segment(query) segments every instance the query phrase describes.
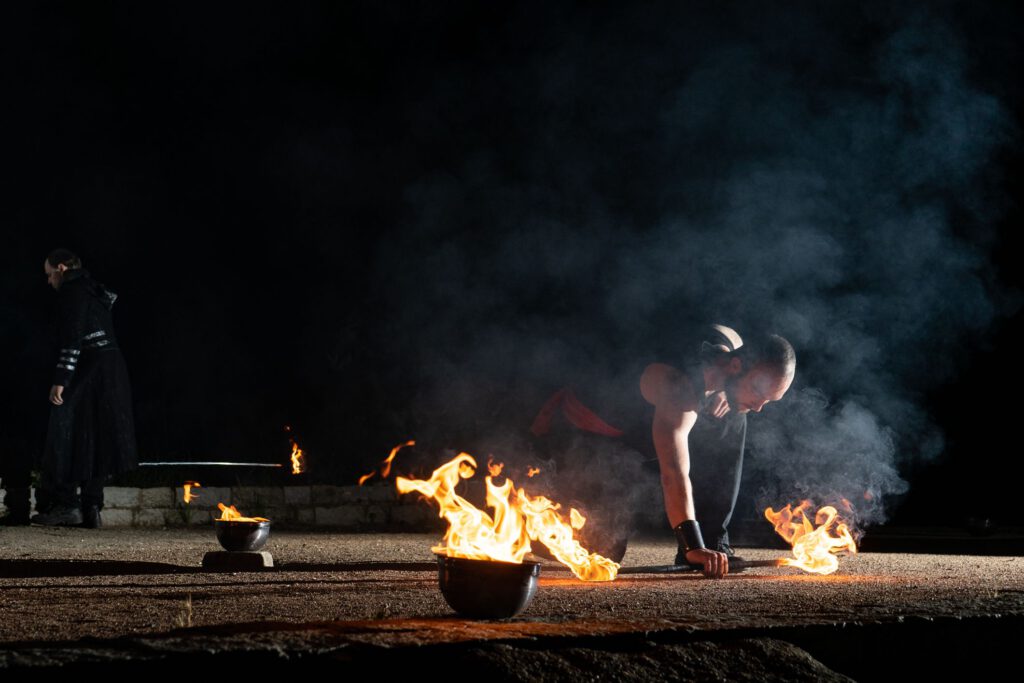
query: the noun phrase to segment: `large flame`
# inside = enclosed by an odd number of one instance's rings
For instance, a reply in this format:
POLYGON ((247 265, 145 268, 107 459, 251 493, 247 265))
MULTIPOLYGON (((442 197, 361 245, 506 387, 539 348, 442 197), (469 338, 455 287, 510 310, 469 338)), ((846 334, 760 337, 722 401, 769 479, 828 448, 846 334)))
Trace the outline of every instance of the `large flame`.
POLYGON ((615 578, 620 565, 585 549, 573 537, 574 524, 582 525, 586 520, 578 513, 571 515, 573 523, 566 522, 559 513, 560 506, 541 496, 531 497, 521 488, 515 491, 512 480, 507 477, 501 486, 494 485, 493 476, 485 477, 487 505, 495 510, 492 517, 455 492, 459 480, 472 477, 478 465, 470 454, 462 453, 435 470, 428 481, 396 477, 396 485, 400 494, 416 491, 438 503, 441 516, 448 521, 449 526, 442 543, 433 550, 450 556, 521 563, 531 549, 530 540, 538 540, 548 547, 554 557, 569 567, 578 578, 589 581, 609 581, 615 578))
POLYGON ((260 517, 245 517, 241 515, 234 505, 226 506, 222 503, 218 503, 218 508, 221 510, 222 514, 219 520, 222 521, 245 522, 265 522, 270 520, 260 517))
POLYGON ((805 500, 793 510, 789 503, 777 513, 770 507, 765 510, 765 516, 774 526, 777 533, 793 546, 794 558, 787 558, 783 560, 784 565, 797 567, 808 572, 823 574, 830 574, 838 570, 838 560, 834 554, 844 551, 857 553, 856 544, 847 524, 839 518, 838 512, 834 506, 824 506, 817 510, 813 525, 808 515, 808 510, 814 505, 811 501, 805 500))

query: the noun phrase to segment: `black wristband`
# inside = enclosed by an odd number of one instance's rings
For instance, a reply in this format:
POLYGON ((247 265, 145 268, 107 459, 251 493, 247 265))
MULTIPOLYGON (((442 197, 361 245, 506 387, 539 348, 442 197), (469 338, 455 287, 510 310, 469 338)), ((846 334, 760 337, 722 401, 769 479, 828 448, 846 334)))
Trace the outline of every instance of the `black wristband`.
POLYGON ((698 549, 703 549, 706 547, 703 540, 699 523, 695 520, 685 520, 678 525, 674 529, 679 545, 687 551, 698 549))

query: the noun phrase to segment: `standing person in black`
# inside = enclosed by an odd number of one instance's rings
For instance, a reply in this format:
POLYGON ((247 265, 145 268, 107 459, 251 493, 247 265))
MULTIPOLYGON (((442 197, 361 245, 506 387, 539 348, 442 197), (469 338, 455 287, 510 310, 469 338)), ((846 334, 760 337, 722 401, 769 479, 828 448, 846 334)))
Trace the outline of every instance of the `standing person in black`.
POLYGON ((117 296, 91 278, 75 254, 61 248, 50 253, 43 265, 49 283, 58 293, 58 339, 60 348, 49 399, 52 405, 43 459, 43 480, 52 502, 51 509, 32 518, 33 523, 48 525, 79 525, 89 528, 99 528, 103 497, 103 485, 108 477, 131 469, 137 465, 136 447, 128 373, 113 330, 111 308, 117 296), (81 486, 81 497, 75 490, 81 486))

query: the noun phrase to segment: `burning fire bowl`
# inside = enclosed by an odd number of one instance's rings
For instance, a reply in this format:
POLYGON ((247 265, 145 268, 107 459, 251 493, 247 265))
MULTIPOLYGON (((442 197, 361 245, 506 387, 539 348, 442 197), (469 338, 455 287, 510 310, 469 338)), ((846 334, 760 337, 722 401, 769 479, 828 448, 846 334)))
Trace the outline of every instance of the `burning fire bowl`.
POLYGON ((536 593, 540 567, 538 562, 525 561, 521 564, 495 561, 458 558, 436 553, 438 562, 440 590, 449 606, 462 616, 478 619, 506 619, 517 615, 526 608, 536 593))
POLYGON ((217 538, 223 548, 228 551, 258 551, 266 544, 270 531, 270 522, 234 521, 214 520, 217 538))

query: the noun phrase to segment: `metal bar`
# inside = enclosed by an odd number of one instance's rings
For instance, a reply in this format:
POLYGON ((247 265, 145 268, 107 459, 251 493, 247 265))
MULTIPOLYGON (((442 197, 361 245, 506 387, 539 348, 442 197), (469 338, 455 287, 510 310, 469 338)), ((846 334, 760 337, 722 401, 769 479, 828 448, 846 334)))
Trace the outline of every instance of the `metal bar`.
MULTIPOLYGON (((697 572, 702 571, 702 567, 687 564, 683 565, 659 565, 628 567, 619 568, 618 574, 657 574, 697 572)), ((757 567, 778 567, 783 566, 783 558, 764 560, 745 560, 741 558, 730 558, 729 563, 729 571, 741 571, 748 568, 757 567)))
POLYGON ((203 466, 244 467, 270 467, 277 468, 284 466, 280 463, 254 463, 232 462, 194 461, 186 461, 176 462, 173 461, 169 462, 141 462, 137 464, 141 467, 148 466, 203 466))

